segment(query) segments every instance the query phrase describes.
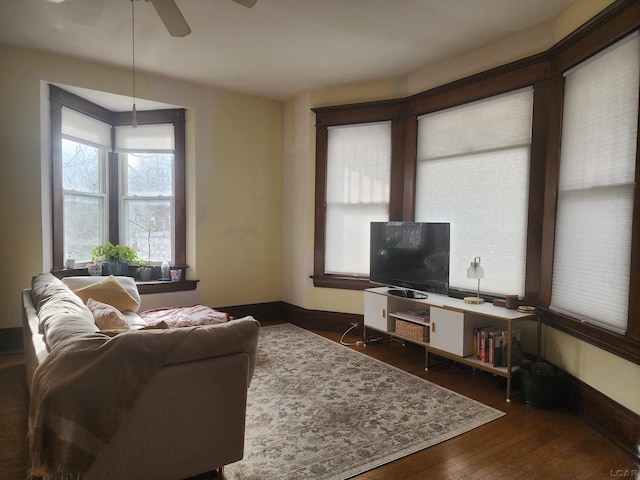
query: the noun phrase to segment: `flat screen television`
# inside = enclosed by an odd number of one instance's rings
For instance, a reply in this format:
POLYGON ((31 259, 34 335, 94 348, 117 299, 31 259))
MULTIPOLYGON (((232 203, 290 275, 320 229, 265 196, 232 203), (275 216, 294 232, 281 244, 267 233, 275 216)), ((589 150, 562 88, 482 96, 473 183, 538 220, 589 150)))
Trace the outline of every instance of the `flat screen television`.
MULTIPOLYGON (((448 295, 450 243, 450 223, 401 222, 371 222, 370 270, 370 282, 421 292, 431 292, 448 295)), ((410 293, 405 296, 415 296, 410 293)))

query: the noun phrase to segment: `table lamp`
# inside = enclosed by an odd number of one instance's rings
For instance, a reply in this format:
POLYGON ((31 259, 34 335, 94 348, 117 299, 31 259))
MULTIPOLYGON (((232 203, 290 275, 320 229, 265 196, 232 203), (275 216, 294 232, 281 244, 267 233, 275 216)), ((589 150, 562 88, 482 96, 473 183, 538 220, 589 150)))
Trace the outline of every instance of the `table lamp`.
POLYGON ((484 271, 480 264, 481 260, 480 257, 475 257, 471 263, 467 270, 467 279, 478 279, 477 293, 477 297, 465 297, 464 300, 465 303, 474 304, 481 304, 485 302, 483 298, 480 298, 479 294, 480 288, 480 279, 484 278, 484 271))

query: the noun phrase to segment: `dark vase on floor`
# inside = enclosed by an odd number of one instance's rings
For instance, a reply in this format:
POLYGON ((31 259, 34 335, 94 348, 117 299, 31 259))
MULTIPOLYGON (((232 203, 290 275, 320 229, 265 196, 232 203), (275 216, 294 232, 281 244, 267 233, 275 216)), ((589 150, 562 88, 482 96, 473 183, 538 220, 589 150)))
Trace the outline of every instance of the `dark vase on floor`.
POLYGON ((524 400, 527 404, 537 408, 549 410, 560 406, 564 398, 564 384, 565 376, 563 371, 555 366, 545 362, 528 362, 524 361, 520 367, 521 385, 521 389, 524 400))

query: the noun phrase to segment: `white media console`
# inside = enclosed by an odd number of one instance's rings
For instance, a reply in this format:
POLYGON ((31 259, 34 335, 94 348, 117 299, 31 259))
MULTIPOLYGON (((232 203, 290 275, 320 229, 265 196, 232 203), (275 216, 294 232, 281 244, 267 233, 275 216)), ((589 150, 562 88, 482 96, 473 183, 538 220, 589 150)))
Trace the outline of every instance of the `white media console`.
MULTIPOLYGON (((406 341, 423 346, 425 350, 425 371, 429 365, 429 352, 506 378, 506 400, 511 401, 511 386, 512 374, 518 368, 512 365, 512 340, 514 331, 513 324, 519 321, 537 321, 536 313, 524 313, 487 303, 481 304, 467 304, 463 300, 429 292, 426 298, 412 298, 393 295, 391 292, 398 289, 380 287, 365 290, 364 307, 364 337, 366 341, 369 329, 406 341), (474 354, 475 330, 490 325, 507 332, 507 343, 501 348, 506 349, 506 366, 495 366, 491 363, 478 359, 474 354), (407 327, 414 331, 424 329, 425 337, 406 336, 407 327)), ((538 321, 538 343, 540 325, 538 321)))

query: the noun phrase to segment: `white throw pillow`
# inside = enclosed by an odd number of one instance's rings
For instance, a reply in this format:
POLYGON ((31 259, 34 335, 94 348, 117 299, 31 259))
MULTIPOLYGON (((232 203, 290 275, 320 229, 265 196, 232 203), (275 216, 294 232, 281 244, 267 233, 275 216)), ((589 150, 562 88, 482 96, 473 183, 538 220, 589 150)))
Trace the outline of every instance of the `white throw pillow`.
POLYGON ((112 306, 95 300, 91 298, 89 298, 86 305, 92 313, 94 317, 96 325, 102 330, 120 329, 129 330, 130 326, 125 317, 118 309, 112 306))
MULTIPOLYGON (((68 286, 71 291, 76 292, 94 284, 105 281, 108 277, 100 276, 95 277, 89 276, 75 276, 71 277, 64 277, 61 282, 68 286)), ((132 277, 120 276, 113 277, 127 292, 135 302, 136 305, 126 309, 135 312, 137 312, 141 303, 141 298, 136 285, 135 281, 132 277)))

